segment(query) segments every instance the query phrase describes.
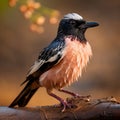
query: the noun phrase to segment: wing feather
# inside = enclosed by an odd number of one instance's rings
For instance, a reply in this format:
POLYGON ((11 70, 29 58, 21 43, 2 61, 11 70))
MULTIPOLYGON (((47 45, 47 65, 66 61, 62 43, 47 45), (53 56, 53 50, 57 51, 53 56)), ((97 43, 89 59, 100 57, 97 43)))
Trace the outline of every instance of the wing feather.
POLYGON ((30 69, 30 71, 29 71, 27 76, 29 76, 40 70, 42 71, 43 72, 44 72, 49 69, 54 65, 56 64, 63 58, 64 54, 64 50, 65 44, 64 40, 54 40, 50 45, 42 50, 38 58, 30 69), (40 69, 44 68, 44 70, 43 70, 40 69))

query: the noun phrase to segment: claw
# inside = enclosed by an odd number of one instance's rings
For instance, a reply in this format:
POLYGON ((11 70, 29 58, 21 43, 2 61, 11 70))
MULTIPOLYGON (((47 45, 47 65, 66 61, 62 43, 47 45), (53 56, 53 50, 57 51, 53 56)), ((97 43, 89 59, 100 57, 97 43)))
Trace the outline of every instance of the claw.
POLYGON ((62 112, 64 112, 67 108, 71 109, 71 105, 69 104, 65 101, 61 101, 61 103, 63 106, 62 112))
POLYGON ((74 97, 79 98, 82 100, 86 100, 85 101, 89 102, 90 100, 91 95, 83 96, 79 96, 81 95, 76 94, 76 96, 74 97))

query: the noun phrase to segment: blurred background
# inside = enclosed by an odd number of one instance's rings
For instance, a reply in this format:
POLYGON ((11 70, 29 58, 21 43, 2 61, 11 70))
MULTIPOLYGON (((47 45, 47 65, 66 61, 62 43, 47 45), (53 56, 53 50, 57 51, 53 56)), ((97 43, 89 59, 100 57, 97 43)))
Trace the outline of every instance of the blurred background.
MULTIPOLYGON (((60 12, 59 21, 63 16, 63 15, 68 13, 75 12, 81 15, 85 19, 89 21, 96 21, 101 25, 93 29, 89 29, 86 33, 86 37, 89 41, 92 47, 93 52, 93 56, 91 60, 79 81, 73 84, 69 87, 64 88, 73 91, 82 95, 92 95, 93 98, 100 98, 104 97, 113 96, 120 100, 120 39, 120 0, 98 0, 100 1, 94 0, 50 0, 37 0, 40 4, 45 6, 56 10, 60 12)), ((27 72, 31 66, 34 62, 42 48, 46 46, 55 38, 58 26, 58 22, 55 24, 50 24, 48 16, 43 26, 44 30, 39 34, 30 30, 30 24, 29 20, 25 19, 22 14, 19 10, 17 5, 13 8, 9 7, 8 0, 1 0, 0 3, 0 68, 1 66, 0 73, 0 104, 5 106, 10 104, 23 88, 24 86, 19 87, 21 83, 25 80, 27 72)), ((58 103, 55 99, 48 96, 44 88, 40 88, 31 100, 27 106, 31 106, 48 105, 58 103)), ((54 91, 55 93, 64 98, 69 97, 68 95, 54 91)))

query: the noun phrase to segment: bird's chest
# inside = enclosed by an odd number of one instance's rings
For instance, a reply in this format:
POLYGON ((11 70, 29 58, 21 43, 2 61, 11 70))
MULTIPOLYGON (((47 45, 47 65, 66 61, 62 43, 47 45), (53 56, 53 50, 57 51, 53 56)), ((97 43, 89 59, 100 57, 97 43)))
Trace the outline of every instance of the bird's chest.
POLYGON ((40 79, 41 85, 46 87, 50 89, 54 88, 58 89, 63 87, 72 83, 76 80, 77 80, 80 75, 81 77, 82 70, 87 64, 88 60, 89 62, 89 57, 92 55, 91 48, 89 44, 90 43, 83 43, 85 44, 78 42, 80 41, 75 40, 71 41, 72 40, 68 39, 66 41, 66 47, 64 49, 64 56, 62 60, 57 64, 49 70, 42 75, 41 75, 40 79))

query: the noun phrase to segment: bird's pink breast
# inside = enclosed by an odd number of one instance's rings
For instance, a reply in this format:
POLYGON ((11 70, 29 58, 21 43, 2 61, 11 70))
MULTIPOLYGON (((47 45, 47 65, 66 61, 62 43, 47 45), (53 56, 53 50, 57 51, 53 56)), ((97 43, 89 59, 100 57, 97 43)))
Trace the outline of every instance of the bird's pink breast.
POLYGON ((58 89, 63 87, 69 85, 75 81, 78 80, 78 77, 81 76, 82 72, 82 69, 86 66, 89 59, 92 54, 91 48, 88 42, 86 43, 80 43, 77 39, 73 40, 72 40, 68 37, 69 38, 65 38, 66 46, 64 50, 64 56, 62 60, 60 60, 58 64, 57 64, 49 70, 41 75, 40 78, 40 82, 41 86, 48 88, 46 89, 51 89, 55 88, 58 89))

